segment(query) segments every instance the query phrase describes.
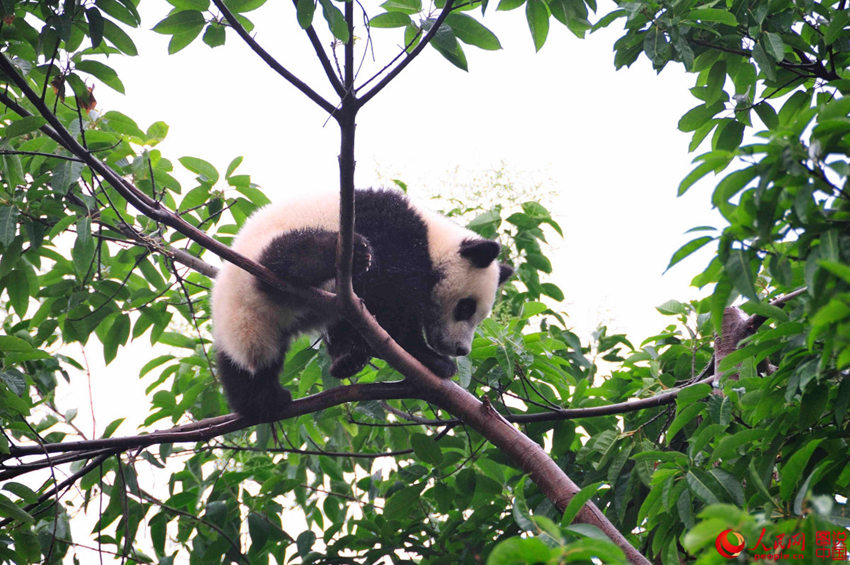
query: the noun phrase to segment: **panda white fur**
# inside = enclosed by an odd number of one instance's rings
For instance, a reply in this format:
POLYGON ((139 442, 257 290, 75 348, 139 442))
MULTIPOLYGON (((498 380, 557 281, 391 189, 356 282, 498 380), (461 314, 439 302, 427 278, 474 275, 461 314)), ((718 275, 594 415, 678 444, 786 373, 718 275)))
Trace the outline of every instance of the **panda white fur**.
MULTIPOLYGON (((469 353, 476 326, 490 313, 498 286, 512 274, 512 267, 498 263, 499 243, 483 238, 440 215, 418 207, 396 190, 361 190, 355 196, 354 289, 379 322, 398 343, 441 378, 453 376, 457 368, 451 357, 469 353)), ((280 407, 291 401, 291 394, 280 386, 278 378, 291 339, 304 331, 322 329, 332 358, 331 375, 340 378, 350 377, 362 369, 375 354, 355 330, 343 320, 321 315, 307 308, 295 298, 271 288, 238 267, 226 262, 216 277, 212 293, 213 329, 219 375, 232 409, 254 421, 270 420, 280 407)), ((264 207, 249 218, 233 243, 233 250, 266 266, 283 280, 298 285, 333 288, 339 209, 338 193, 304 197, 264 207)))

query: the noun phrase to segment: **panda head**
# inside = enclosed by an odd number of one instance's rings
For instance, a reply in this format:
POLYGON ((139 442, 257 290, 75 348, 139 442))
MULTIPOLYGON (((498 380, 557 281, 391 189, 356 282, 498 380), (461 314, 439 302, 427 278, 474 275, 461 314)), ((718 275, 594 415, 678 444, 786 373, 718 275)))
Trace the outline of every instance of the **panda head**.
POLYGON ((500 251, 500 245, 495 241, 484 239, 464 230, 464 237, 437 255, 434 267, 437 274, 437 280, 430 295, 432 303, 428 309, 425 322, 425 336, 430 347, 439 353, 450 356, 463 356, 470 352, 475 329, 482 320, 490 314, 496 295, 497 288, 514 273, 510 266, 499 263, 496 259, 500 251))

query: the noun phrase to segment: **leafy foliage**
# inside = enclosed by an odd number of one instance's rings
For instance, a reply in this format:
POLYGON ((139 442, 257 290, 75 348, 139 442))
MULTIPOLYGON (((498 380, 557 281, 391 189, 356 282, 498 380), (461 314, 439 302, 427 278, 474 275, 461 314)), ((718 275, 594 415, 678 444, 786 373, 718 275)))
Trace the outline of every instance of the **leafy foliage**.
MULTIPOLYGON (((74 153, 44 111, 25 98, 8 70, 3 75, 0 156, 0 478, 0 561, 59 563, 78 551, 75 544, 97 545, 137 562, 307 562, 552 563, 596 559, 620 563, 625 557, 597 529, 573 522, 581 503, 592 499, 643 553, 666 563, 720 559, 712 543, 725 528, 740 532, 750 544, 760 537, 846 529, 850 491, 850 240, 848 59, 850 55, 850 22, 844 2, 635 2, 621 3, 592 27, 624 22, 624 36, 615 44, 615 65, 628 66, 644 54, 659 72, 674 61, 694 74, 697 105, 680 119, 679 129, 691 133, 696 168, 679 185, 680 194, 716 175, 711 201, 725 220, 720 228, 702 228, 671 256, 670 267, 706 245, 717 245, 717 254, 693 283, 711 291, 702 301, 665 303, 657 308, 672 319, 667 327, 638 344, 600 328, 588 344, 570 331, 557 305, 564 295, 547 277, 555 268, 546 256, 546 238, 561 230, 545 206, 535 201, 455 212, 482 235, 501 237, 517 270, 493 318, 482 324, 469 357, 460 360, 459 383, 522 427, 583 488, 563 515, 498 448, 426 400, 355 402, 191 445, 168 442, 132 450, 103 446, 89 452, 13 457, 22 446, 47 446, 81 438, 75 411, 56 402, 61 381, 76 385, 85 366, 68 345, 100 342, 107 365, 119 357, 127 344, 140 340, 169 348, 140 369, 148 392, 145 429, 212 418, 227 412, 211 364, 207 295, 213 271, 190 261, 207 253, 200 244, 140 213, 74 153), (72 539, 70 523, 84 515, 92 522, 92 541, 72 539), (651 405, 617 406, 626 400, 664 394, 651 405), (734 341, 722 355, 714 334, 734 341), (56 468, 69 471, 35 476, 29 472, 56 468), (724 375, 710 387, 711 370, 724 375), (75 484, 78 498, 62 497, 75 484)), ((156 148, 169 131, 162 121, 144 127, 118 111, 96 112, 91 81, 125 90, 111 62, 138 52, 126 29, 140 26, 139 4, 128 0, 0 2, 2 55, 76 141, 151 198, 226 244, 251 212, 269 201, 234 158, 225 168, 192 155, 170 160, 156 148)), ((370 33, 401 33, 407 56, 432 32, 430 45, 460 69, 467 67, 463 44, 496 51, 501 42, 476 16, 493 7, 474 1, 443 13, 417 0, 388 0, 369 15, 370 33)), ((226 44, 227 28, 248 32, 261 0, 173 0, 173 9, 153 30, 169 36, 171 53, 200 38, 212 48, 226 44)), ((545 46, 552 17, 579 37, 587 33, 596 5, 578 0, 501 0, 495 10, 523 9, 536 50, 545 46)), ((293 345, 281 380, 298 398, 329 389, 328 359, 322 347, 305 338, 293 345)), ((292 15, 309 34, 316 24, 338 44, 351 41, 340 2, 297 0, 292 15)), ((378 360, 355 379, 365 384, 399 378, 389 366, 378 360)), ((121 419, 105 427, 104 439, 117 433, 121 419)))

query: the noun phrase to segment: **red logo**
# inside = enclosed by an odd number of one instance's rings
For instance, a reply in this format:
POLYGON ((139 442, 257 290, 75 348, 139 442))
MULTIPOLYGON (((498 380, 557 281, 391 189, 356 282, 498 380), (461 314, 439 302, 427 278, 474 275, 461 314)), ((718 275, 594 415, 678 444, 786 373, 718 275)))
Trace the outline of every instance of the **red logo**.
POLYGON ((745 547, 745 541, 742 535, 730 529, 728 529, 721 532, 716 539, 715 546, 719 554, 727 558, 733 558, 739 555, 745 547), (731 543, 727 534, 731 534, 736 539, 737 544, 731 543))

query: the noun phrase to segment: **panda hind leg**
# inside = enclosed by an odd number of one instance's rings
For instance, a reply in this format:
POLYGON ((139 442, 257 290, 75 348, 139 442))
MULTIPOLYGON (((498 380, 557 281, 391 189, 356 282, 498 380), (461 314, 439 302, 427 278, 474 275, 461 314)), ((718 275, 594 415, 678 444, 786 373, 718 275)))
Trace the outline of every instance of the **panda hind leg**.
POLYGON ((293 401, 291 393, 280 385, 279 374, 283 364, 283 359, 257 372, 248 371, 234 363, 224 352, 217 352, 217 359, 218 373, 231 409, 243 417, 253 422, 258 423, 275 421, 281 409, 293 401))
MULTIPOLYGON (((324 282, 335 278, 336 270, 336 258, 337 232, 318 229, 300 229, 284 233, 275 238, 267 245, 260 258, 259 262, 268 268, 283 280, 302 286, 317 286, 324 282)), ((357 274, 367 271, 371 263, 372 251, 367 239, 355 233, 354 244, 353 271, 357 274)))

